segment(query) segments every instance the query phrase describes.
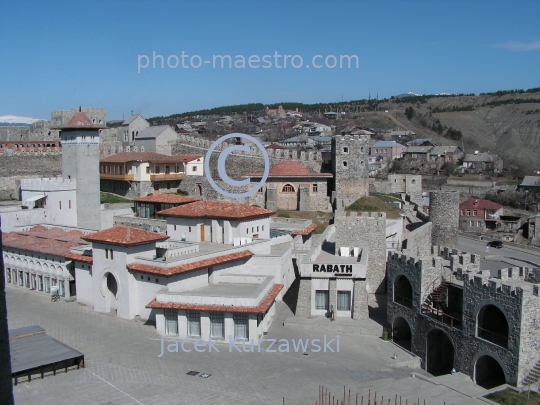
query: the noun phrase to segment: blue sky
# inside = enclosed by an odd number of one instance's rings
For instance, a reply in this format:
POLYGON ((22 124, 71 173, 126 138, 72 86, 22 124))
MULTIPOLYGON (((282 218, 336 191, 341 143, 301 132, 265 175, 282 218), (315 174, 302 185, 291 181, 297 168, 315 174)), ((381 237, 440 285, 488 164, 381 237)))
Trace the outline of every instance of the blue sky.
MULTIPOLYGON (((359 99, 378 96, 382 98, 410 91, 429 94, 444 92, 482 92, 540 86, 540 1, 259 1, 38 1, 4 1, 1 6, 0 43, 0 115, 16 115, 49 119, 51 111, 84 106, 107 107, 109 120, 130 116, 131 110, 149 117, 227 105, 255 102, 270 103, 293 101, 308 103, 359 99), (196 69, 189 65, 193 54, 210 61, 217 54, 246 57, 246 68, 212 68, 211 62, 196 69), (330 55, 358 55, 358 68, 326 68, 323 61, 330 55), (278 68, 274 66, 276 50, 279 55, 300 55, 303 60, 302 68, 278 68), (272 55, 272 68, 249 68, 247 58, 252 55, 272 55), (167 58, 172 55, 181 56, 182 51, 188 56, 184 61, 188 68, 168 68, 167 58), (149 67, 138 72, 139 55, 149 55, 149 67), (156 68, 152 68, 152 52, 164 56, 164 69, 158 57, 156 68), (315 62, 324 66, 320 69, 308 68, 314 55, 323 55, 315 62)), ((197 66, 198 59, 191 60, 197 66)))

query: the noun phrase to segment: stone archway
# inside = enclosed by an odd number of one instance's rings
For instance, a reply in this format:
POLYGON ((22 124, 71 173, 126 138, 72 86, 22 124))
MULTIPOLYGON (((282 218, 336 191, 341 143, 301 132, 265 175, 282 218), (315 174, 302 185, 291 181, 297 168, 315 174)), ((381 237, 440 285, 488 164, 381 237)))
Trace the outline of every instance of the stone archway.
POLYGON ((394 343, 400 346, 409 351, 411 351, 412 343, 412 333, 411 328, 407 320, 401 316, 397 316, 394 320, 392 327, 392 339, 394 343))
POLYGON ((401 274, 396 277, 394 281, 393 296, 393 300, 397 303, 412 309, 413 303, 413 292, 412 286, 409 280, 405 275, 401 274))
POLYGON ((503 369, 498 360, 488 355, 482 355, 477 360, 474 367, 474 379, 476 383, 484 388, 489 389, 499 386, 506 383, 506 377, 503 369))
POLYGON ((439 329, 432 329, 428 334, 426 338, 426 371, 436 376, 438 376, 450 373, 454 366, 454 346, 448 335, 443 331, 439 329))
POLYGON ((509 337, 509 326, 507 318, 503 311, 497 306, 491 304, 487 304, 478 311, 477 318, 477 336, 482 339, 487 340, 495 344, 508 349, 509 337))

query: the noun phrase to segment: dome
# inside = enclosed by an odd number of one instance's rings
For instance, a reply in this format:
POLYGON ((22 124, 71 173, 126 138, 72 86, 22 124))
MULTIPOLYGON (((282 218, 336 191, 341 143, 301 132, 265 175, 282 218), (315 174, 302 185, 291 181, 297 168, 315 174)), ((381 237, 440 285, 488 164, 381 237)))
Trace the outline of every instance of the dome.
POLYGON ((70 121, 68 125, 70 127, 91 127, 92 125, 88 117, 82 112, 77 112, 70 121))
POLYGON ((269 172, 269 176, 284 176, 291 175, 295 176, 304 175, 311 175, 310 171, 303 165, 300 163, 292 161, 285 161, 279 163, 271 168, 269 172))

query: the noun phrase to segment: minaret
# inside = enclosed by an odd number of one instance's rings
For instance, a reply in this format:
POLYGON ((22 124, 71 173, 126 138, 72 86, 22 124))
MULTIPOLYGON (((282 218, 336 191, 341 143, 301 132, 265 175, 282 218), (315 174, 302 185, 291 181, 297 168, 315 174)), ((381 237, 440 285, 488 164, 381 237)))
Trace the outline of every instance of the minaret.
POLYGON ((77 227, 95 230, 101 230, 100 197, 99 156, 99 127, 93 126, 88 117, 80 111, 74 115, 67 127, 63 127, 60 134, 62 149, 62 178, 76 180, 76 195, 77 227))

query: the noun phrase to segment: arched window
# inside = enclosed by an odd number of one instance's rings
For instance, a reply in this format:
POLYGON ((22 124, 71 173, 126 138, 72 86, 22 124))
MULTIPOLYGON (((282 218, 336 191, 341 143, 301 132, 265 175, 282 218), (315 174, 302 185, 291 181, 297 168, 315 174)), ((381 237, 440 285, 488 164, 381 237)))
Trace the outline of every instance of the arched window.
POLYGON ((283 187, 282 192, 285 193, 294 193, 295 191, 293 186, 289 184, 287 184, 283 187))

